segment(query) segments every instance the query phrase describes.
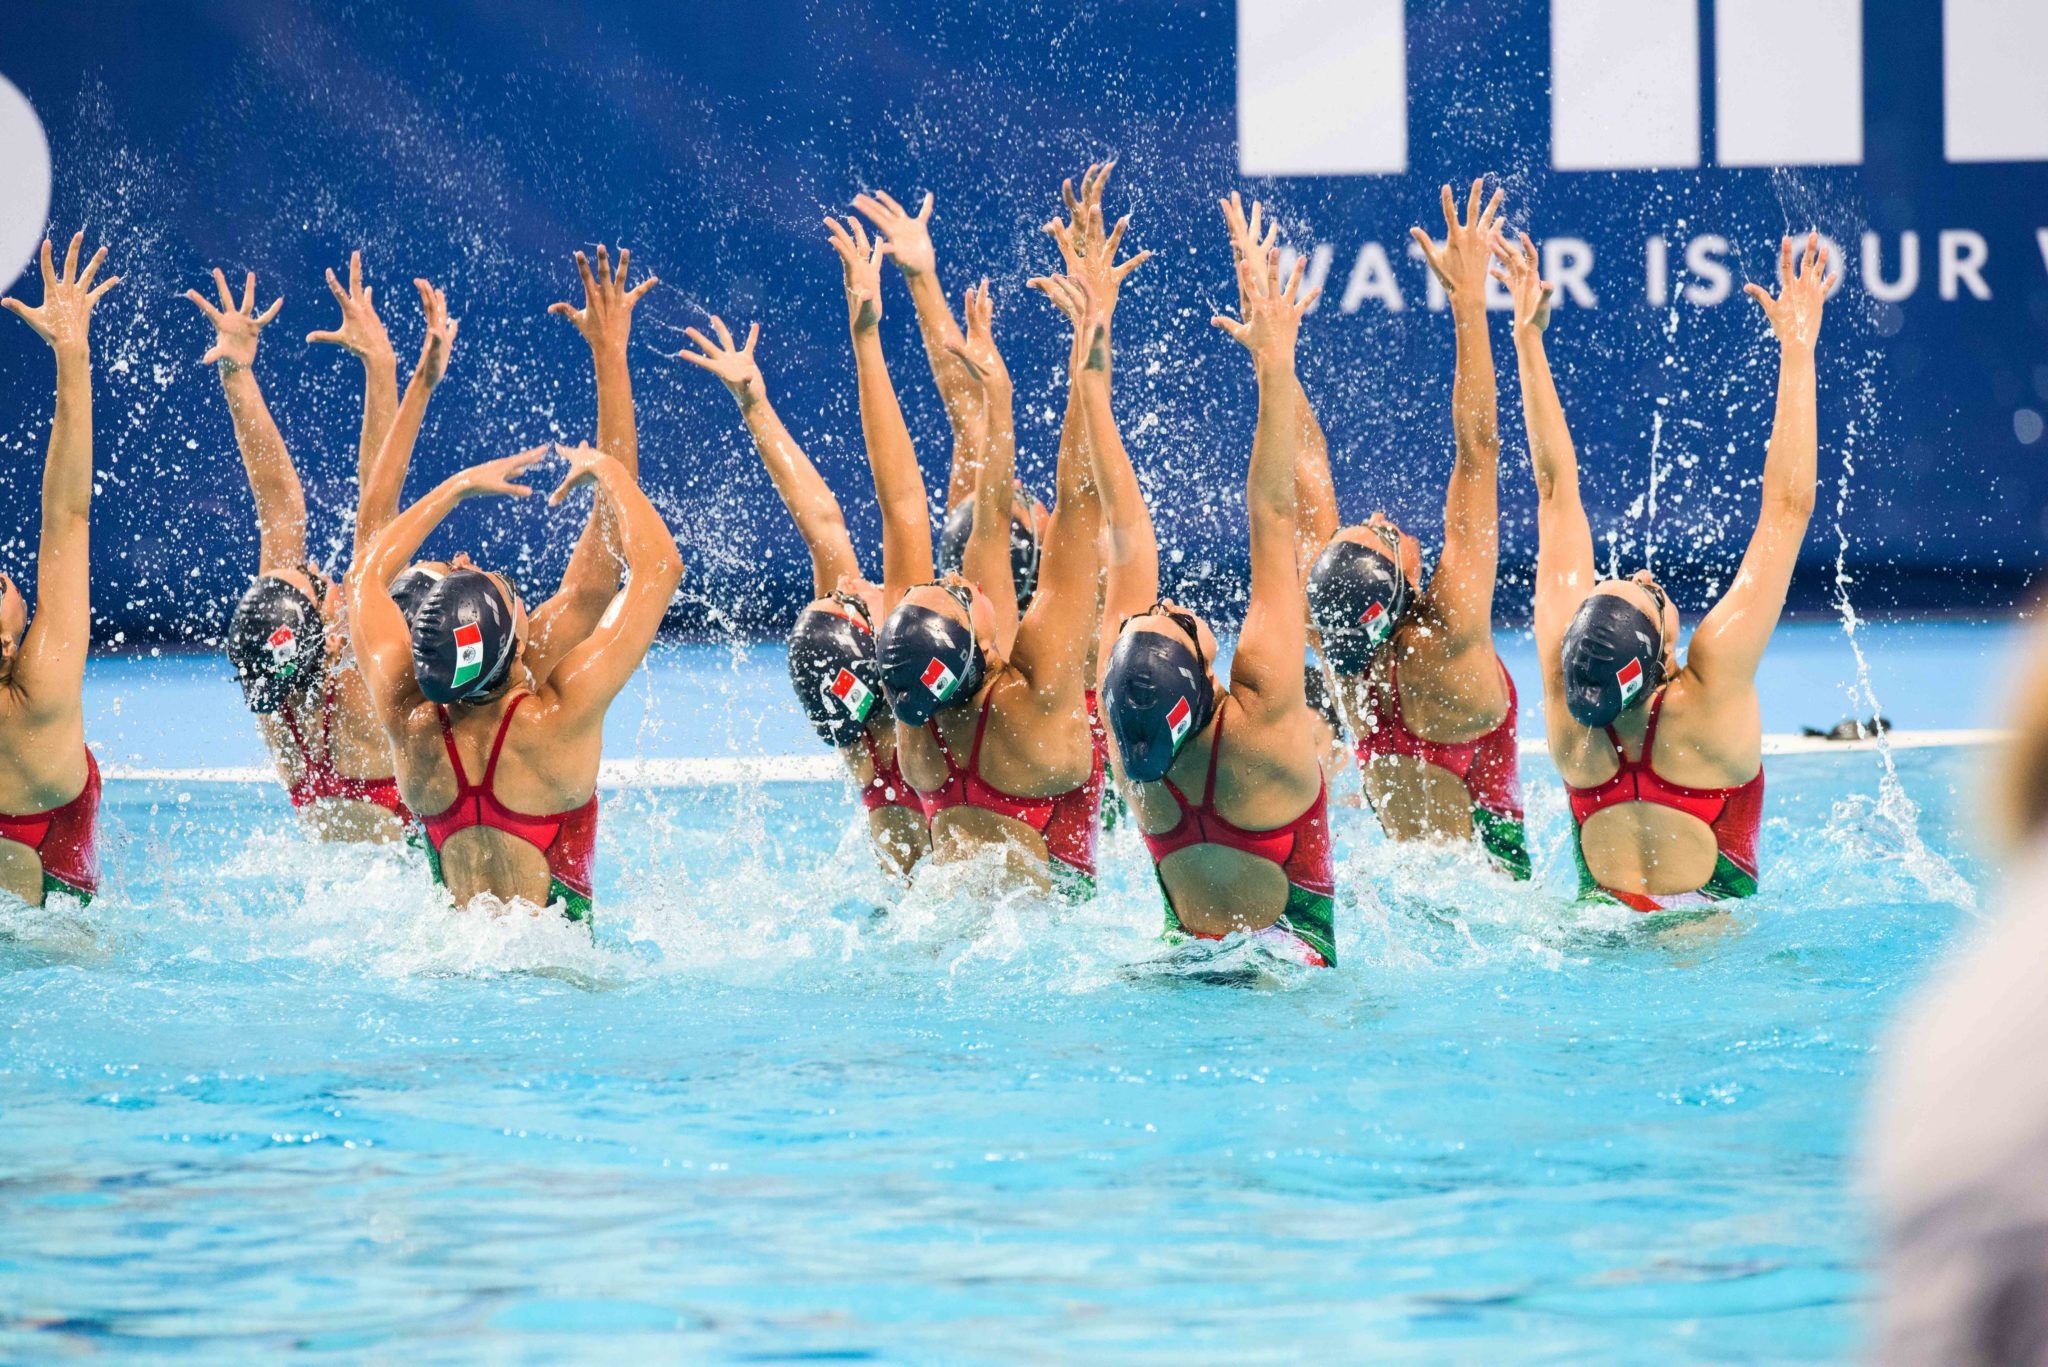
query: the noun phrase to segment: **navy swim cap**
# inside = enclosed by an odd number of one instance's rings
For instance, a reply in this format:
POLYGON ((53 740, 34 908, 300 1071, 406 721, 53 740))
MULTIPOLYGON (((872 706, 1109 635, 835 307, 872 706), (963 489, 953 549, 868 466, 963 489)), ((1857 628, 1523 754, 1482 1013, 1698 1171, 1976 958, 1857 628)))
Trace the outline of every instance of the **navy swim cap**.
MULTIPOLYGON (((1010 557, 1016 600, 1020 612, 1028 606, 1034 595, 1039 571, 1040 543, 1030 515, 1031 503, 1029 495, 1020 490, 1015 502, 1010 527, 1010 557)), ((942 575, 962 572, 965 548, 972 528, 975 500, 970 496, 949 510, 943 524, 938 545, 938 570, 942 575)))
POLYGON ((1339 676, 1365 673, 1379 649, 1387 642, 1409 605, 1410 582, 1387 552, 1352 540, 1336 540, 1326 547, 1313 566, 1306 585, 1311 617, 1320 636, 1322 654, 1339 676))
POLYGON ((225 646, 251 712, 271 714, 286 703, 298 700, 325 670, 327 651, 324 618, 318 605, 299 587, 271 575, 262 575, 246 590, 233 611, 225 646))
MULTIPOLYGON (((915 727, 925 724, 939 708, 968 701, 980 690, 984 672, 982 652, 969 626, 943 614, 905 601, 899 604, 886 621, 877 642, 878 665, 888 702, 898 721, 915 727)), ((966 590, 952 585, 940 585, 971 611, 971 600, 966 590)))
POLYGON ((514 609, 488 574, 473 569, 451 570, 429 589, 417 605, 411 624, 414 671, 421 692, 432 702, 443 704, 490 695, 508 678, 517 646, 514 609))
POLYGON ((791 683, 807 715, 822 741, 837 748, 859 744, 868 718, 878 708, 884 717, 888 712, 874 640, 865 605, 858 598, 834 594, 834 598, 854 612, 857 620, 819 605, 808 606, 798 617, 788 639, 788 664, 791 683))
MULTIPOLYGON (((1104 675, 1101 711, 1115 739, 1127 778, 1149 784, 1165 777, 1185 739, 1200 732, 1212 717, 1215 704, 1213 684, 1198 652, 1170 635, 1154 631, 1125 631, 1116 643, 1104 675)), ((1154 607, 1153 612, 1170 616, 1194 642, 1200 641, 1197 623, 1190 615, 1154 607)))
POLYGON ((421 563, 407 568, 390 585, 389 594, 410 626, 419 606, 433 586, 444 577, 446 571, 421 563))
POLYGON ((1664 680, 1661 626, 1639 608, 1615 594, 1595 594, 1585 599, 1566 631, 1561 648, 1567 707, 1574 720, 1590 728, 1606 728, 1630 705, 1654 692, 1664 680))

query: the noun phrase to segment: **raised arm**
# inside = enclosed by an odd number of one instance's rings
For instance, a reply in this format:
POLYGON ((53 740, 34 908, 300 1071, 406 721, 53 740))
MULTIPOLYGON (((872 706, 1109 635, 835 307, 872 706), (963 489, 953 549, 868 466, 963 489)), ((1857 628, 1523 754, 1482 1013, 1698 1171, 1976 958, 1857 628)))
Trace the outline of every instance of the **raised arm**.
POLYGON ((806 545, 812 561, 814 597, 834 592, 843 578, 861 578, 860 566, 837 499, 769 402, 755 353, 760 324, 751 325, 744 347, 737 347, 723 320, 712 315, 709 321, 719 340, 715 343, 696 328, 686 328, 686 335, 699 351, 684 350, 679 356, 720 378, 732 395, 770 477, 806 545))
POLYGON ((859 221, 826 219, 825 223, 843 267, 863 431, 883 524, 884 612, 890 611, 908 588, 934 578, 929 501, 913 445, 889 375, 878 332, 881 316, 880 262, 890 249, 882 239, 871 243, 859 221))
POLYGON ((1535 245, 1525 232, 1514 246, 1498 240, 1494 249, 1500 263, 1493 273, 1508 285, 1514 302, 1513 333, 1533 475, 1539 499, 1537 572, 1534 596, 1534 629, 1548 697, 1563 698, 1562 639, 1571 619, 1595 583, 1596 569, 1592 537, 1581 500, 1574 447, 1544 347, 1543 333, 1549 322, 1552 286, 1540 278, 1535 245))
POLYGON ((1828 252, 1811 232, 1795 272, 1791 237, 1781 243, 1780 290, 1775 300, 1767 289, 1751 282, 1745 289, 1760 304, 1780 345, 1780 365, 1774 421, 1763 468, 1761 504, 1757 525, 1732 585, 1694 631, 1686 666, 1708 684, 1751 682, 1781 612, 1815 503, 1817 452, 1817 387, 1815 353, 1825 300, 1839 278, 1828 275, 1828 252))
MULTIPOLYGON (((1329 459, 1328 442, 1297 373, 1293 371, 1294 401, 1301 428, 1296 465, 1296 540, 1301 575, 1305 578, 1311 566, 1340 529, 1341 523, 1329 459)), ((1255 199, 1247 217, 1238 191, 1219 201, 1229 230, 1234 267, 1238 270, 1240 316, 1244 314, 1245 261, 1261 261, 1277 244, 1278 224, 1263 221, 1263 205, 1255 199)))
POLYGON ((925 352, 955 440, 945 505, 950 509, 973 493, 979 449, 976 412, 979 401, 974 380, 953 350, 965 342, 965 333, 953 317, 936 268, 936 256, 929 228, 934 202, 928 191, 917 214, 910 214, 886 192, 876 191, 856 196, 853 206, 869 219, 900 271, 909 289, 925 352))
POLYGON ((261 330, 276 317, 283 303, 281 297, 260 315, 255 312, 255 273, 248 273, 241 302, 237 306, 221 269, 212 272, 220 303, 217 308, 196 289, 185 293, 216 328, 216 343, 201 357, 202 363, 215 363, 229 405, 237 443, 255 502, 260 534, 259 574, 306 565, 306 512, 303 490, 282 437, 268 409, 252 369, 261 330))
POLYGON ((1429 607, 1456 643, 1491 643, 1492 609, 1498 562, 1498 471, 1500 447, 1496 374, 1488 330, 1486 286, 1504 191, 1497 189, 1482 211, 1483 181, 1475 179, 1461 224, 1449 184, 1441 187, 1447 239, 1438 247, 1419 226, 1410 231, 1449 297, 1454 324, 1455 356, 1452 404, 1455 456, 1446 494, 1444 539, 1440 561, 1429 588, 1429 607))
MULTIPOLYGON (((628 360, 631 320, 635 305, 659 280, 651 275, 630 289, 625 287, 631 250, 622 248, 614 273, 606 246, 599 244, 595 271, 582 251, 574 254, 586 296, 581 310, 564 301, 550 305, 550 312, 569 318, 591 347, 597 396, 597 447, 618 461, 631 479, 638 480, 637 427, 628 360)), ((538 678, 545 679, 552 666, 595 627, 617 593, 622 562, 615 549, 609 502, 597 499, 569 559, 558 591, 534 611, 529 662, 538 678)))
POLYGON ((359 567, 370 545, 395 516, 430 396, 445 374, 459 324, 448 316, 445 295, 423 279, 414 279, 423 306, 424 336, 420 357, 375 455, 361 468, 353 562, 359 567))
POLYGON ((79 709, 90 634, 89 515, 92 486, 91 368, 88 336, 91 313, 99 298, 120 281, 118 276, 93 284, 106 256, 103 247, 80 269, 83 232, 71 239, 61 273, 54 268, 51 244, 45 239, 39 252, 44 301, 33 308, 10 296, 0 303, 24 321, 53 348, 56 359, 55 408, 44 471, 35 612, 23 639, 14 679, 32 714, 46 718, 79 709))
MULTIPOLYGON (((1040 706, 1048 710, 1070 705, 1070 687, 1090 682, 1083 677, 1088 644, 1100 627, 1098 596, 1101 512, 1087 441, 1080 435, 1078 421, 1072 438, 1062 441, 1057 457, 1055 505, 1044 539, 1038 590, 1018 627, 1010 660, 1036 692, 1040 706)), ((1089 343, 1086 313, 1075 321, 1077 342, 1070 352, 1070 387, 1079 381, 1073 372, 1094 357, 1101 366, 1108 366, 1108 342, 1105 334, 1099 348, 1089 343)))
POLYGON ((598 496, 608 502, 626 567, 626 582, 614 608, 563 659, 544 687, 555 716, 571 728, 589 731, 601 727, 607 706, 640 667, 672 600, 682 573, 681 555, 664 521, 624 465, 600 450, 585 446, 560 450, 571 469, 549 500, 558 505, 574 487, 594 482, 598 496))
POLYGON ((1112 319, 1123 281, 1153 255, 1148 249, 1120 262, 1115 259, 1130 222, 1128 215, 1106 232, 1100 200, 1111 164, 1090 167, 1077 198, 1070 181, 1062 187, 1070 217, 1065 224, 1056 219, 1044 226, 1059 248, 1068 273, 1032 279, 1028 284, 1046 294, 1075 327, 1067 419, 1062 431, 1062 451, 1072 446, 1085 453, 1099 504, 1098 559, 1104 569, 1102 606, 1098 621, 1098 669, 1106 667, 1122 620, 1151 606, 1158 599, 1158 551, 1154 528, 1114 417, 1112 381, 1113 358, 1112 319))
POLYGON ((975 461, 974 514, 960 569, 965 577, 979 585, 994 610, 998 633, 1006 651, 1014 640, 1019 618, 1009 547, 1015 497, 1015 450, 1013 384, 992 337, 992 303, 987 280, 965 294, 966 340, 953 351, 977 389, 970 417, 971 440, 981 448, 975 461))
POLYGON ((348 286, 344 289, 332 267, 326 271, 326 282, 341 308, 341 322, 336 328, 309 332, 306 343, 338 345, 362 362, 365 377, 363 407, 358 450, 358 504, 352 561, 359 561, 369 541, 397 511, 398 488, 392 484, 387 501, 373 501, 382 492, 376 477, 376 458, 383 451, 398 404, 395 351, 374 307, 372 288, 362 285, 361 251, 351 252, 348 286))
POLYGON ((351 631, 357 662, 386 730, 395 732, 419 696, 413 670, 410 630, 388 589, 391 582, 413 559, 426 539, 466 498, 489 495, 525 498, 533 490, 516 480, 549 452, 545 445, 457 472, 393 519, 366 550, 360 572, 349 580, 351 631))
POLYGON ((1301 289, 1306 260, 1298 256, 1286 281, 1279 276, 1279 251, 1269 246, 1261 260, 1253 242, 1239 252, 1242 321, 1218 315, 1212 321, 1250 351, 1258 383, 1259 407, 1247 478, 1247 508, 1250 537, 1250 591, 1248 608, 1231 667, 1231 693, 1241 703, 1269 711, 1294 710, 1306 706, 1303 660, 1307 644, 1305 592, 1297 564, 1296 475, 1303 430, 1294 364, 1300 320, 1318 293, 1301 289))

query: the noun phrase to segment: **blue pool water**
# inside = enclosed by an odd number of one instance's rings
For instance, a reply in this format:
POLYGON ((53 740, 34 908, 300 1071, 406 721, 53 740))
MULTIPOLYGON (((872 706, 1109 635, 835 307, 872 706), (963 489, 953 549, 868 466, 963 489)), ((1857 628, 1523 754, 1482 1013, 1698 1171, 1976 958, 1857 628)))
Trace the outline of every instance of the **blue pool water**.
MULTIPOLYGON (((1882 1026, 1974 913, 1988 871, 1969 841, 1984 750, 1902 751, 1893 784, 1873 752, 1776 758, 1770 763, 1764 894, 1705 927, 1651 936, 1621 913, 1571 908, 1564 803, 1547 763, 1526 765, 1539 885, 1512 888, 1460 857, 1387 848, 1357 808, 1339 810, 1341 970, 1221 988, 1158 965, 1156 892, 1129 832, 1108 838, 1104 896, 1072 911, 992 895, 971 869, 930 881, 890 909, 836 787, 772 782, 607 795, 596 940, 554 921, 457 915, 437 906, 408 855, 309 846, 271 787, 133 780, 108 785, 110 893, 86 914, 0 912, 0 1358, 34 1360, 98 1348, 234 1360, 308 1346, 350 1359, 413 1356, 1040 1358, 1643 1361, 1837 1358, 1856 1351, 1870 1279, 1852 1169, 1858 1109, 1882 1026)), ((613 724, 614 754, 805 752, 775 650, 668 649, 613 724)), ((261 755, 218 662, 186 658, 96 661, 89 708, 106 758, 148 766, 257 763, 261 755)), ((1899 726, 1982 724, 2012 639, 1994 628, 1911 626, 1867 635, 1876 689, 1899 726)), ((1838 720, 1854 668, 1839 632, 1786 631, 1764 680, 1767 728, 1838 720)))

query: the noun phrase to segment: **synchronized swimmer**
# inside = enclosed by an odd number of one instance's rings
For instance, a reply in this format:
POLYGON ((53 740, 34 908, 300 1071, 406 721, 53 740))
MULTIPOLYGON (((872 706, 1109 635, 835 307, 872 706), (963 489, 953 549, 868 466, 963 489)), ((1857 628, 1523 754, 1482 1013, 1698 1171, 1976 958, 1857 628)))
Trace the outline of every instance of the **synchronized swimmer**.
MULTIPOLYGON (((1251 358, 1258 413, 1245 473, 1250 583, 1226 683, 1213 626, 1161 592, 1158 539, 1112 406, 1112 322, 1121 286, 1152 253, 1121 254, 1130 220, 1106 221, 1107 162, 1062 188, 1066 215, 1047 224, 1063 269, 1029 281, 1072 325, 1051 507, 1017 480, 1013 382, 996 343, 988 281, 966 291, 957 318, 940 283, 928 194, 915 214, 879 190, 824 226, 842 267, 861 426, 884 535, 879 580, 864 573, 837 498, 770 402, 751 325, 742 344, 717 316, 681 356, 723 381, 812 559, 813 594, 787 637, 788 672, 801 709, 845 765, 878 862, 900 882, 925 865, 987 859, 1015 887, 1092 897, 1104 827, 1128 821, 1153 858, 1170 942, 1244 937, 1295 963, 1335 965, 1337 896, 1330 788, 1348 732, 1368 804, 1390 840, 1476 842, 1504 878, 1531 877, 1516 742, 1517 691, 1495 644, 1500 418, 1485 296, 1490 275, 1506 286, 1539 516, 1534 612, 1548 748, 1570 799, 1580 896, 1648 912, 1709 906, 1755 892, 1764 794, 1756 671, 1782 610, 1816 493, 1816 340, 1833 276, 1817 235, 1782 242, 1778 289, 1748 285, 1780 346, 1779 384, 1756 528, 1735 578, 1681 653, 1678 609, 1651 573, 1599 578, 1573 448, 1544 345, 1552 293, 1528 234, 1507 234, 1500 191, 1443 192, 1444 237, 1412 231, 1448 299, 1455 341, 1451 460, 1436 571, 1425 579, 1422 548, 1385 510, 1342 524, 1323 430, 1295 368, 1300 329, 1316 299, 1260 203, 1222 200, 1239 310, 1213 322, 1251 358), (885 257, 903 275, 953 440, 938 523, 880 341, 885 257)), ((594 444, 536 448, 467 468, 401 509, 409 461, 458 335, 443 292, 416 280, 427 336, 401 397, 395 355, 355 255, 346 282, 327 272, 342 321, 306 340, 342 346, 365 367, 353 545, 348 566, 332 576, 308 556, 306 498, 254 370, 259 338, 283 302, 258 312, 255 277, 188 294, 216 331, 212 348, 261 531, 257 577, 233 609, 226 650, 291 803, 318 840, 413 842, 456 907, 545 909, 586 925, 592 916, 603 717, 650 649, 683 572, 674 538, 641 486, 628 348, 634 306, 656 280, 627 285, 630 253, 575 254, 585 302, 554 304, 590 345, 598 401, 594 444), (551 503, 588 484, 594 501, 556 593, 531 607, 510 574, 471 560, 415 561, 426 538, 466 499, 531 495, 524 477, 553 450, 569 467, 551 503)), ((80 266, 81 233, 59 263, 43 244, 41 306, 5 300, 56 352, 56 403, 43 484, 36 609, 0 574, 0 814, 0 870, 0 890, 29 903, 95 894, 99 770, 83 734, 92 448, 89 326, 105 249, 80 266)))

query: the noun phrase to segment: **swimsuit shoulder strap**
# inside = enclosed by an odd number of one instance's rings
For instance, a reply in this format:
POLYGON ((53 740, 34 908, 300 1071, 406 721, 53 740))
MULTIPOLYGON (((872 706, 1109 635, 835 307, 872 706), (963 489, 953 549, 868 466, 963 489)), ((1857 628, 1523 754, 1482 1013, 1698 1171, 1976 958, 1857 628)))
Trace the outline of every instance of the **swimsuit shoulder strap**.
POLYGON ((1223 712, 1219 704, 1216 711, 1215 726, 1201 807, 1204 812, 1214 813, 1214 796, 1218 764, 1223 736, 1223 712))
POLYGON ((1661 686, 1649 701, 1645 732, 1638 764, 1654 776, 1653 749, 1665 694, 1661 686))
POLYGON ((988 701, 984 700, 980 707, 974 737, 966 771, 970 777, 980 778, 979 761, 990 709, 988 701))
POLYGON ((495 771, 512 721, 519 707, 530 695, 523 692, 516 695, 509 703, 498 726, 481 786, 487 792, 494 792, 495 771))
POLYGON ((470 787, 445 706, 437 703, 435 709, 445 749, 458 784, 458 796, 469 791, 470 787))

